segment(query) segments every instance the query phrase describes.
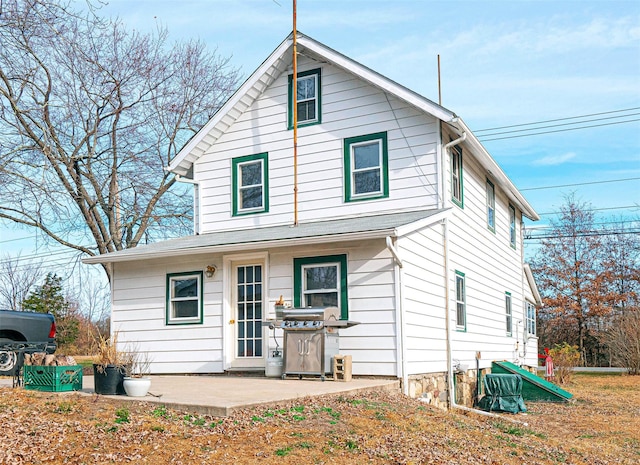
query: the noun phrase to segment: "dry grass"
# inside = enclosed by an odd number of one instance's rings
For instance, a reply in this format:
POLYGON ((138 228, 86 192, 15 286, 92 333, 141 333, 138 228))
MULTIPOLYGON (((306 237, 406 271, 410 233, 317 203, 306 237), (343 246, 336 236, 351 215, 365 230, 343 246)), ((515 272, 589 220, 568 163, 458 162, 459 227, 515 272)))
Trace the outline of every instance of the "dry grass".
POLYGON ((569 389, 575 396, 576 401, 566 404, 527 403, 529 413, 496 418, 458 412, 443 412, 397 394, 377 393, 309 398, 266 408, 247 410, 222 419, 168 410, 156 404, 114 401, 75 394, 55 394, 0 387, 0 423, 4 432, 0 437, 0 464, 39 464, 150 463, 157 465, 173 463, 276 464, 419 464, 426 463, 475 464, 635 464, 640 463, 640 378, 624 376, 591 376, 577 375, 569 389))

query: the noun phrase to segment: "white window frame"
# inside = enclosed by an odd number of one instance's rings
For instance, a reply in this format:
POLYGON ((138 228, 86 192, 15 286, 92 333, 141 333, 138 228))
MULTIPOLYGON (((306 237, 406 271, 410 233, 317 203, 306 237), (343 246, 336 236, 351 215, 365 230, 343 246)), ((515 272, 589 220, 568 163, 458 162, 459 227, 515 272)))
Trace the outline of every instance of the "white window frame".
POLYGON ((495 191, 495 187, 493 183, 487 179, 486 182, 486 198, 487 220, 487 226, 490 231, 495 232, 496 228, 496 214, 495 191))
POLYGON ((458 147, 452 147, 451 152, 451 193, 452 201, 463 209, 464 204, 463 185, 463 158, 462 149, 458 147))
POLYGON ((526 300, 525 305, 525 313, 526 329, 527 333, 531 336, 536 336, 537 332, 536 331, 536 305, 526 300))
MULTIPOLYGON (((318 121, 318 75, 315 73, 310 75, 304 76, 299 76, 297 79, 297 85, 299 85, 304 81, 312 80, 314 84, 315 91, 313 97, 302 99, 297 99, 297 104, 305 103, 309 102, 313 100, 315 117, 311 119, 298 120, 299 124, 304 124, 313 123, 318 121)), ((299 113, 298 116, 299 119, 299 113)))
POLYGON ((509 205, 509 222, 510 230, 509 228, 510 239, 510 243, 511 247, 515 249, 516 247, 517 240, 516 236, 517 232, 516 225, 516 213, 514 205, 509 205))
POLYGON ((507 336, 512 336, 513 330, 513 319, 512 302, 512 298, 511 293, 507 292, 505 294, 505 304, 506 326, 506 332, 507 336))
POLYGON ((237 216, 251 214, 268 212, 269 206, 269 202, 268 191, 269 187, 268 178, 268 152, 252 155, 240 157, 232 159, 232 187, 233 191, 232 208, 233 208, 232 215, 237 216), (242 193, 245 189, 261 187, 261 205, 254 207, 246 208, 242 208, 242 193), (242 168, 254 164, 260 164, 260 183, 247 185, 242 185, 242 168))
POLYGON ((203 320, 203 272, 198 272, 174 273, 167 274, 166 305, 166 325, 183 324, 201 324, 203 320), (174 282, 191 279, 195 279, 197 292, 196 296, 178 297, 174 297, 174 282), (187 302, 196 301, 198 311, 196 315, 191 317, 177 317, 174 303, 180 302, 187 302))
POLYGON ((326 262, 328 263, 302 265, 301 269, 302 275, 302 301, 304 306, 306 306, 307 296, 315 294, 319 294, 336 293, 337 306, 340 307, 341 286, 340 285, 341 268, 339 262, 326 262), (327 268, 330 267, 336 267, 336 288, 328 288, 311 290, 307 289, 306 271, 310 269, 319 268, 327 268))
POLYGON ((463 331, 466 330, 466 278, 464 273, 456 271, 455 276, 455 288, 456 310, 456 328, 463 331), (461 288, 459 285, 460 282, 461 288))

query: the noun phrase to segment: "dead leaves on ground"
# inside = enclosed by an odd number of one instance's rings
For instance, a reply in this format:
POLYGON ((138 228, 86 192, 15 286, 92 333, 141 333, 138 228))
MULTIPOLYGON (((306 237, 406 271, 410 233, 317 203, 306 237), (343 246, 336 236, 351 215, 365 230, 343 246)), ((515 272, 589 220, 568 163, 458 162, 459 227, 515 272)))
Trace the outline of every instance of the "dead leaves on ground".
POLYGON ((527 403, 529 413, 495 418, 455 411, 444 412, 398 394, 386 392, 309 398, 273 406, 249 409, 224 418, 197 415, 167 409, 159 404, 117 401, 71 393, 58 394, 0 388, 0 464, 57 464, 148 463, 153 465, 203 463, 328 464, 529 464, 637 464, 640 460, 640 378, 624 376, 576 376, 574 385, 569 387, 577 399, 569 404, 527 403))

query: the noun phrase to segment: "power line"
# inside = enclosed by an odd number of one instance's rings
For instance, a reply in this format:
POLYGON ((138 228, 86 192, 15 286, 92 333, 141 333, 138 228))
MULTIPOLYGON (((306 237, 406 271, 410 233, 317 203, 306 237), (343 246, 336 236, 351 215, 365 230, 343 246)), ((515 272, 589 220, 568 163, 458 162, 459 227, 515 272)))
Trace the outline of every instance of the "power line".
MULTIPOLYGON (((506 134, 510 134, 520 132, 526 132, 535 130, 555 127, 566 126, 598 121, 602 121, 621 118, 623 117, 636 116, 640 114, 640 113, 633 113, 621 116, 616 116, 601 118, 590 119, 574 122, 558 124, 542 126, 538 126, 533 128, 521 129, 508 131, 498 132, 490 134, 486 134, 485 136, 478 136, 481 137, 489 137, 497 135, 506 134)), ((581 129, 579 128, 571 128, 574 129, 581 129)))
POLYGON ((531 240, 554 239, 563 239, 575 237, 591 237, 608 236, 619 235, 636 234, 640 233, 640 229, 635 230, 623 231, 609 231, 595 232, 591 231, 578 233, 574 234, 554 234, 534 235, 523 238, 526 240, 531 240))
MULTIPOLYGON (((605 207, 588 209, 584 210, 590 212, 601 211, 613 210, 622 209, 640 209, 640 205, 635 205, 631 206, 625 206, 609 207, 605 207)), ((540 216, 545 215, 553 215, 563 213, 562 211, 554 211, 556 212, 551 212, 539 213, 540 216)))
MULTIPOLYGON (((640 119, 631 119, 631 120, 593 125, 589 125, 580 127, 572 128, 566 128, 558 130, 538 132, 534 133, 524 134, 487 139, 483 139, 479 137, 483 142, 516 138, 523 137, 539 135, 571 131, 591 128, 608 126, 633 122, 640 121, 640 119)), ((532 128, 532 131, 539 128, 532 128)), ((489 138, 491 135, 488 135, 489 138)))
POLYGON ((597 181, 579 183, 560 185, 546 186, 538 187, 524 188, 518 189, 521 191, 526 191, 547 189, 560 188, 590 185, 609 183, 619 182, 623 182, 636 180, 640 180, 640 177, 635 177, 633 178, 628 178, 611 180, 597 181))
POLYGON ((513 125, 491 128, 475 130, 473 131, 474 133, 497 130, 500 129, 505 129, 524 126, 542 124, 553 122, 570 120, 571 119, 577 119, 616 113, 640 110, 640 106, 627 109, 615 110, 604 112, 588 114, 579 116, 567 117, 560 118, 529 123, 524 123, 513 125))

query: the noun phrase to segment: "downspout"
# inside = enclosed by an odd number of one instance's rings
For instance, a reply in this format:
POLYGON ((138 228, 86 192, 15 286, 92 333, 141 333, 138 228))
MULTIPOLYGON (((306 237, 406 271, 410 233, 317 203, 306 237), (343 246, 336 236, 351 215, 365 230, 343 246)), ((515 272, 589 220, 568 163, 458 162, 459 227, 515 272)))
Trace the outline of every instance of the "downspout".
MULTIPOLYGON (((455 398, 455 392, 453 380, 453 371, 451 341, 450 306, 449 289, 449 258, 448 235, 448 217, 442 221, 443 235, 444 272, 445 288, 445 321, 446 345, 447 383, 449 409, 457 409, 482 415, 497 418, 504 419, 511 422, 523 424, 523 422, 500 416, 494 413, 472 408, 457 404, 455 398)), ((466 140, 467 135, 464 131, 460 137, 444 145, 442 152, 443 160, 446 155, 448 149, 466 140)), ((454 125, 457 121, 457 117, 450 121, 454 125)), ((443 171, 443 177, 444 179, 444 168, 443 171)), ((445 185, 443 180, 443 186, 445 185)))
POLYGON ((448 393, 449 409, 457 409, 482 415, 497 418, 504 419, 511 422, 522 424, 522 422, 503 417, 494 413, 472 408, 457 404, 455 398, 455 392, 453 380, 453 373, 451 343, 450 304, 449 295, 449 265, 448 242, 448 219, 446 218, 442 221, 443 235, 443 248, 445 268, 445 319, 446 339, 447 371, 447 387, 448 393))
POLYGON ((386 236, 386 246, 391 253, 397 266, 394 266, 395 296, 396 308, 398 309, 399 321, 399 325, 397 325, 398 336, 397 340, 399 346, 397 350, 401 357, 401 373, 403 389, 403 394, 408 396, 409 394, 406 349, 406 345, 404 338, 406 333, 405 324, 405 319, 402 293, 403 263, 396 248, 393 243, 391 236, 386 236))
POLYGON ((194 234, 197 235, 200 233, 199 223, 200 225, 200 213, 199 190, 199 182, 189 178, 186 178, 178 174, 175 174, 175 179, 177 182, 186 183, 194 185, 194 234))

